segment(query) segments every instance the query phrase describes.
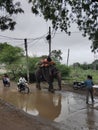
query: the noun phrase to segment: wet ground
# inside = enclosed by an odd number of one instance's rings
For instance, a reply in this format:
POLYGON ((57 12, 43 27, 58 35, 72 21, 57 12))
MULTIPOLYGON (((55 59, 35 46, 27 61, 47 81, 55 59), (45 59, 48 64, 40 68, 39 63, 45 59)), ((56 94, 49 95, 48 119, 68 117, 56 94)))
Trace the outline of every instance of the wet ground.
POLYGON ((98 130, 98 99, 96 96, 95 99, 95 103, 92 105, 90 101, 88 105, 85 103, 85 95, 83 95, 75 93, 62 90, 63 91, 55 91, 55 93, 49 93, 47 89, 45 88, 40 91, 35 88, 35 84, 31 84, 30 87, 30 92, 29 94, 19 93, 15 84, 11 84, 11 87, 5 87, 1 86, 0 89, 0 98, 12 104, 18 108, 24 111, 32 116, 41 117, 46 120, 49 120, 55 123, 59 126, 60 126, 59 130, 98 130))

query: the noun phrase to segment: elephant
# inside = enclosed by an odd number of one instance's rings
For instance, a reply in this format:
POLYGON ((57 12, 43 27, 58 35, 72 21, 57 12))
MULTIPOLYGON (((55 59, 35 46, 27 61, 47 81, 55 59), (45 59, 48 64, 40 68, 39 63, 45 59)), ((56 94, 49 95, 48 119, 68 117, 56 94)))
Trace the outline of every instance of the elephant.
POLYGON ((49 86, 48 90, 51 92, 54 92, 53 83, 54 79, 57 79, 58 83, 59 90, 61 90, 61 74, 58 69, 57 69, 55 65, 51 65, 46 67, 41 67, 37 68, 36 73, 35 71, 36 82, 36 86, 38 89, 42 89, 41 88, 40 84, 43 78, 46 82, 47 82, 49 86))

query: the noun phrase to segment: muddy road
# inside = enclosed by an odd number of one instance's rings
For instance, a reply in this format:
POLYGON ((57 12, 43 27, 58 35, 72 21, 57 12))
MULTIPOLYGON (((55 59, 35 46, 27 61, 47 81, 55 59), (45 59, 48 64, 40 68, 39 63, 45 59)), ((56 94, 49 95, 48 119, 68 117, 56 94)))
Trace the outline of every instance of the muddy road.
MULTIPOLYGON (((62 130, 98 130, 98 99, 96 95, 95 99, 95 103, 93 105, 89 102, 88 106, 87 104, 86 106, 85 99, 85 94, 82 94, 70 92, 63 88, 62 91, 55 91, 55 93, 49 93, 47 89, 46 88, 46 84, 42 85, 44 86, 42 90, 40 91, 35 88, 35 84, 28 85, 30 86, 30 93, 28 94, 20 93, 17 91, 17 87, 16 84, 12 83, 10 87, 3 87, 2 82, 1 83, 0 87, 1 109, 1 113, 3 109, 3 113, 0 114, 4 118, 2 118, 4 130, 10 129, 14 128, 15 130, 18 129, 22 128, 23 130, 27 129, 27 125, 28 126, 28 130, 35 130, 39 129, 46 130, 57 130, 55 129, 62 130), (6 127, 9 126, 10 124, 10 127, 6 127), (5 108, 4 106, 5 103, 5 108), (4 113, 5 110, 5 115, 4 113), (18 125, 16 124, 19 123, 18 125)), ((65 88, 69 87, 65 85, 65 88)))

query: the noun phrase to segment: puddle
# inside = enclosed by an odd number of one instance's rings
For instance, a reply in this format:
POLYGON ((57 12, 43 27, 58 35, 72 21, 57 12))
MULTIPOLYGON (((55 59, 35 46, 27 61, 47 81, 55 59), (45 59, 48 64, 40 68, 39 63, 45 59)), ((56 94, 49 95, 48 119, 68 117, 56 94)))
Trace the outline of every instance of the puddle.
POLYGON ((77 121, 80 127, 81 126, 79 129, 80 130, 84 127, 88 129, 91 126, 88 126, 88 124, 92 124, 90 122, 93 124, 97 124, 94 126, 98 126, 98 115, 97 108, 96 111, 94 110, 97 106, 98 102, 92 107, 89 107, 89 110, 85 102, 85 96, 69 92, 56 91, 55 93, 49 93, 47 89, 43 89, 40 91, 35 88, 32 87, 31 90, 30 94, 27 94, 19 93, 16 88, 7 88, 1 87, 0 90, 0 97, 4 99, 6 101, 21 109, 30 114, 36 116, 40 116, 46 119, 52 120, 53 121, 58 122, 67 126, 69 124, 71 124, 72 127, 75 128, 78 130, 78 126, 76 127, 77 121), (89 118, 93 117, 93 120, 87 120, 89 116, 89 118), (91 111, 92 109, 93 109, 93 111, 91 111))
MULTIPOLYGON (((45 89, 44 89, 41 91, 40 91, 36 89, 32 90, 33 91, 29 94, 18 93, 17 89, 6 88, 3 87, 0 91, 0 97, 4 99, 5 101, 9 102, 14 105, 20 109, 21 109, 30 114, 36 116, 40 116, 47 119, 57 121, 55 122, 60 122, 60 121, 65 119, 65 114, 66 116, 66 117, 71 113, 77 110, 75 106, 76 103, 77 105, 77 101, 75 99, 76 97, 71 93, 72 94, 65 93, 59 92, 61 91, 57 91, 54 93, 50 93, 45 89), (72 105, 74 106, 72 109, 72 105)), ((78 105, 77 106, 78 108, 78 105)))

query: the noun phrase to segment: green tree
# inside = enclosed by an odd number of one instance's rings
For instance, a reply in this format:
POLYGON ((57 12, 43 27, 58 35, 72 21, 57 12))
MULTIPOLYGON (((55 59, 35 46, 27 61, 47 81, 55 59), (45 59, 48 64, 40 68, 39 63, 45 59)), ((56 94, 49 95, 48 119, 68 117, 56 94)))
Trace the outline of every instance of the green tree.
POLYGON ((96 53, 97 51, 98 53, 98 29, 95 33, 94 37, 92 37, 92 47, 91 45, 92 52, 96 53))
POLYGON ((35 69, 37 68, 37 64, 40 60, 40 57, 29 57, 29 61, 28 59, 29 63, 29 67, 30 73, 35 73, 35 69))
MULTIPOLYGON (((32 12, 37 15, 43 15, 44 17, 47 21, 50 20, 52 21, 53 28, 55 28, 57 30, 59 28, 62 30, 60 31, 65 31, 66 33, 70 35, 70 31, 69 30, 71 26, 72 23, 77 23, 79 30, 83 32, 83 36, 84 36, 88 35, 89 37, 92 41, 95 39, 95 35, 98 31, 98 1, 93 2, 93 0, 60 0, 29 0, 30 3, 31 1, 33 5, 32 8, 32 12)), ((91 49, 94 51, 95 47, 91 49)), ((97 46, 98 48, 98 44, 97 42, 97 46)), ((94 44, 93 42, 92 47, 94 44)))
MULTIPOLYGON (((56 31, 59 27, 61 30, 61 31, 65 31, 66 33, 70 35, 71 34, 70 29, 72 23, 77 23, 79 30, 83 32, 83 36, 84 36, 88 35, 90 40, 92 40, 92 45, 91 47, 92 51, 96 50, 98 47, 98 42, 97 44, 98 38, 95 36, 98 36, 98 1, 96 0, 58 0, 28 0, 28 2, 32 2, 32 12, 37 15, 39 14, 40 16, 43 15, 45 20, 51 20, 53 27, 56 31)), ((12 0, 0 0, 0 12, 1 10, 0 17, 0 29, 3 30, 8 29, 13 30, 16 23, 12 17, 15 14, 22 13, 23 11, 21 8, 20 2, 15 2, 12 0)))
POLYGON ((54 50, 51 52, 51 56, 55 61, 60 62, 62 59, 62 55, 61 57, 62 53, 61 50, 54 50))
POLYGON ((77 62, 73 64, 74 69, 75 68, 80 67, 80 63, 77 62))
POLYGON ((23 49, 20 49, 22 48, 12 46, 6 43, 1 43, 0 46, 0 62, 5 64, 9 65, 18 61, 19 61, 19 60, 23 55, 24 54, 23 49))
POLYGON ((23 49, 20 49, 22 48, 12 46, 6 43, 0 43, 0 63, 5 65, 5 67, 8 73, 9 71, 10 73, 10 78, 12 79, 16 79, 16 78, 19 74, 19 73, 23 71, 25 67, 23 63, 25 63, 23 61, 24 57, 24 53, 23 49))
POLYGON ((24 12, 20 7, 20 5, 21 7, 20 2, 15 2, 12 0, 0 0, 0 28, 1 30, 5 30, 8 29, 13 30, 16 23, 16 21, 11 17, 15 14, 22 13, 24 12))

